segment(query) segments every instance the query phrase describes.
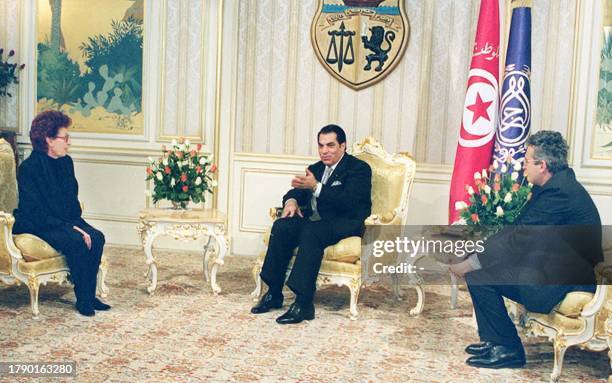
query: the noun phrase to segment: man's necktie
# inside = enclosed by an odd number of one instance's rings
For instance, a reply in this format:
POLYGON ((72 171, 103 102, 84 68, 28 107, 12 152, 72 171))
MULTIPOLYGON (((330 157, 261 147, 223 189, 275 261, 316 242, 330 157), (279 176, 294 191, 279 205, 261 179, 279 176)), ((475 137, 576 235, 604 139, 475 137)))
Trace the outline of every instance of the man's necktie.
POLYGON ((326 184, 332 172, 332 168, 330 167, 326 167, 323 175, 322 178, 321 182, 322 184, 326 184))
MULTIPOLYGON (((317 199, 313 193, 311 200, 311 206, 313 214, 310 218, 311 221, 317 221, 321 219, 317 207, 317 199)), ((324 173, 322 177, 321 182, 322 184, 326 184, 332 172, 332 168, 326 166, 324 173)))

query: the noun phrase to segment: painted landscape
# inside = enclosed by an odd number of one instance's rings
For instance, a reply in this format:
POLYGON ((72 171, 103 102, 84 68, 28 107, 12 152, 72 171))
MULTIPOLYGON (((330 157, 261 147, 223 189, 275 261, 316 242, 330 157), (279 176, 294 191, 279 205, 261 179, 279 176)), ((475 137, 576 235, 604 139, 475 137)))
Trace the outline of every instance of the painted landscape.
POLYGON ((37 83, 37 110, 58 109, 70 115, 73 121, 73 130, 83 132, 126 134, 143 134, 142 98, 143 38, 143 0, 115 0, 93 1, 71 0, 38 0, 37 83))

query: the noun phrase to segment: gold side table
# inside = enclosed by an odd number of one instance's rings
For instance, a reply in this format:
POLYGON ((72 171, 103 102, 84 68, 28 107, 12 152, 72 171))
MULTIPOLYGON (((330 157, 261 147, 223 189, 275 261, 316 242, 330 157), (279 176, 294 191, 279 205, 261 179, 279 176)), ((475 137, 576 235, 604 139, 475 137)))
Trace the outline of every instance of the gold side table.
POLYGON ((183 241, 194 240, 207 236, 208 239, 203 249, 203 268, 205 279, 210 282, 214 294, 220 293, 221 289, 216 282, 216 276, 219 266, 223 265, 225 256, 229 248, 229 239, 226 235, 226 215, 214 209, 200 209, 178 210, 166 208, 147 208, 140 211, 138 230, 141 238, 148 267, 145 277, 150 282, 147 290, 151 295, 155 291, 157 283, 157 269, 156 262, 152 254, 153 243, 157 237, 164 235, 183 241), (219 251, 211 260, 209 256, 212 238, 216 241, 219 251))

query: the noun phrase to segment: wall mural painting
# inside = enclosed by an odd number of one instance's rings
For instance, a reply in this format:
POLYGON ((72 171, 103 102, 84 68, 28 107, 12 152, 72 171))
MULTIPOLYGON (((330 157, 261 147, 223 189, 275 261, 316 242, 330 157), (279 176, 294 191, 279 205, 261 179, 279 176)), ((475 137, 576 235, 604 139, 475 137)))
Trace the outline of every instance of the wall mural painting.
POLYGON ((604 20, 602 32, 602 42, 600 56, 600 68, 599 72, 597 101, 593 142, 593 157, 603 159, 612 159, 612 1, 607 0, 604 12, 604 20))
POLYGON ((37 71, 37 111, 58 108, 72 117, 74 131, 86 132, 142 135, 143 131, 142 98, 143 36, 143 0, 103 0, 93 1, 71 0, 38 0, 37 71))

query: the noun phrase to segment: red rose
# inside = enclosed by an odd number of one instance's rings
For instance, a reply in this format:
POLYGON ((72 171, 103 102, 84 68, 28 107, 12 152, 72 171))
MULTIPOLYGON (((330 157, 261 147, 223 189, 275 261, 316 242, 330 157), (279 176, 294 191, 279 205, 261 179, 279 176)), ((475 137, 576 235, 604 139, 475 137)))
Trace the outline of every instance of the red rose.
POLYGON ((495 182, 493 186, 493 190, 497 192, 499 192, 501 188, 501 186, 499 182, 495 182))
POLYGON ((166 174, 170 174, 171 170, 167 165, 164 169, 164 173, 166 174))
POLYGON ((191 150, 190 153, 190 157, 192 158, 196 156, 196 152, 195 150, 191 150))
POLYGON ((487 204, 488 200, 487 196, 485 195, 481 195, 481 200, 483 204, 487 204))
POLYGON ((198 174, 202 172, 202 170, 201 166, 197 165, 199 166, 196 166, 195 171, 196 169, 196 173, 198 173, 198 174))
POLYGON ((474 213, 471 216, 471 221, 475 223, 479 221, 479 217, 478 214, 474 213))
POLYGON ((475 186, 479 188, 482 186, 482 180, 480 179, 476 179, 475 182, 475 186))
POLYGON ((149 175, 151 175, 153 172, 151 168, 149 167, 146 168, 146 173, 149 175))
POLYGON ((184 172, 183 174, 181 174, 180 179, 183 183, 184 182, 187 180, 187 176, 184 172))
POLYGON ((187 185, 185 185, 182 187, 182 191, 184 192, 188 192, 189 188, 187 185))
POLYGON ((199 142, 196 147, 198 152, 201 150, 202 146, 201 142, 200 144, 199 142))
POLYGON ((519 190, 520 186, 518 183, 513 183, 512 187, 512 191, 515 192, 517 192, 519 190))
POLYGON ((494 177, 495 182, 499 182, 501 179, 501 177, 499 173, 496 173, 495 178, 494 177))
POLYGON ((213 173, 217 170, 217 166, 214 164, 212 164, 210 170, 211 173, 213 173))
POLYGON ((175 152, 177 157, 180 159, 184 158, 183 157, 183 153, 179 151, 177 151, 175 152))

